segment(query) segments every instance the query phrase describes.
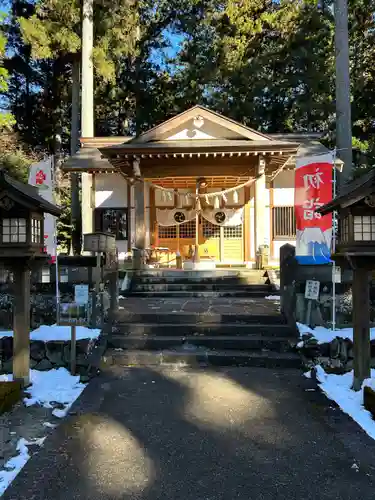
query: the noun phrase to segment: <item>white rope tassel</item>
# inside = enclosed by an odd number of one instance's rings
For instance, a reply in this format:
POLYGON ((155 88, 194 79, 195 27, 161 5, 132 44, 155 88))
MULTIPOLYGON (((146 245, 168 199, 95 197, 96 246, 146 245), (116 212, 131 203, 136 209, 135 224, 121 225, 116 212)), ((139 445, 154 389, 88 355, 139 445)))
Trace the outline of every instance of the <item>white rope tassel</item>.
POLYGON ((168 193, 168 197, 169 201, 172 201, 173 199, 172 194, 169 190, 168 193))
POLYGON ((215 209, 219 209, 220 207, 220 202, 218 197, 215 197, 214 207, 215 209))
POLYGON ((178 193, 177 198, 177 208, 182 208, 183 204, 183 202, 182 198, 178 193))
POLYGON ((209 199, 207 195, 205 195, 205 200, 208 205, 209 203, 209 199))
POLYGON ((162 190, 161 192, 161 196, 162 202, 165 202, 166 200, 166 191, 162 190))
POLYGON ((222 197, 225 203, 227 203, 228 199, 227 201, 227 197, 224 192, 223 193, 222 197))
POLYGON ((239 200, 238 192, 236 191, 234 191, 233 194, 233 202, 236 204, 238 204, 239 200))

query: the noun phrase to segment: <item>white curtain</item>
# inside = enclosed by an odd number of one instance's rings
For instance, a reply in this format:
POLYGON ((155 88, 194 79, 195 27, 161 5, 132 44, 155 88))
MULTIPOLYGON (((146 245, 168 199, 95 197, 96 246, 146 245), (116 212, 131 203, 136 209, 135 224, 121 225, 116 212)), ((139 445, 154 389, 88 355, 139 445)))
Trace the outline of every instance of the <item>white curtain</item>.
POLYGON ((179 225, 186 222, 193 220, 195 217, 195 210, 177 209, 156 209, 156 216, 158 225, 163 226, 172 226, 179 225))
POLYGON ((211 223, 217 225, 227 227, 232 227, 237 226, 242 224, 243 220, 243 207, 232 209, 222 208, 224 209, 204 210, 202 213, 203 217, 211 223))

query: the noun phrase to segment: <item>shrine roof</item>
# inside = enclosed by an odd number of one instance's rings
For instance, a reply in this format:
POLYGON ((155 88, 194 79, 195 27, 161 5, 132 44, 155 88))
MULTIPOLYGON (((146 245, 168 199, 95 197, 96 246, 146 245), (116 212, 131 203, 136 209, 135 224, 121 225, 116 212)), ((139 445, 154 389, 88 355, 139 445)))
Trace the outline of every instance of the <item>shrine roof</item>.
POLYGON ((323 206, 317 211, 324 215, 340 208, 346 208, 355 204, 364 199, 375 192, 375 167, 365 174, 355 179, 343 186, 341 194, 336 197, 330 202, 323 206))
POLYGON ((4 172, 3 170, 0 170, 0 191, 9 191, 10 195, 13 191, 14 194, 19 195, 21 199, 25 199, 35 205, 35 207, 39 208, 46 213, 56 216, 60 216, 62 212, 61 208, 49 202, 40 196, 37 189, 33 186, 18 181, 4 172))

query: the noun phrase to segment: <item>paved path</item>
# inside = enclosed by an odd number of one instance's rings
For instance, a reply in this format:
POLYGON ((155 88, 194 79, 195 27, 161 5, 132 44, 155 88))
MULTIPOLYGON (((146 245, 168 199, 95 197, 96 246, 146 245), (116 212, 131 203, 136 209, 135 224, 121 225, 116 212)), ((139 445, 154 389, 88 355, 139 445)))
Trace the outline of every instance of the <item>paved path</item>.
POLYGON ((68 418, 47 441, 43 450, 32 458, 4 496, 4 500, 72 500, 76 499, 95 500, 286 500, 370 500, 374 499, 375 459, 374 443, 359 428, 337 409, 333 409, 320 393, 306 389, 312 382, 303 378, 299 372, 236 368, 217 371, 202 370, 190 371, 175 370, 123 369, 115 368, 112 372, 95 379, 86 390, 76 408, 77 414, 68 418), (359 471, 351 467, 358 463, 359 471))

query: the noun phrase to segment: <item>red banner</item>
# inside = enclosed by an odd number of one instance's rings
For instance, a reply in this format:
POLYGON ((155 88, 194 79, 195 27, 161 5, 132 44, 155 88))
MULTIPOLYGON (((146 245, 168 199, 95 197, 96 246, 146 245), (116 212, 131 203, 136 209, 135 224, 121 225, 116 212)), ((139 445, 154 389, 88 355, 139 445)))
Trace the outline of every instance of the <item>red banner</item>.
POLYGON ((331 154, 307 158, 297 158, 297 162, 295 174, 295 210, 297 235, 296 250, 296 255, 299 259, 301 263, 311 264, 320 263, 327 263, 330 259, 330 251, 332 236, 332 214, 322 216, 316 212, 317 209, 332 200, 332 175, 333 159, 331 154))

